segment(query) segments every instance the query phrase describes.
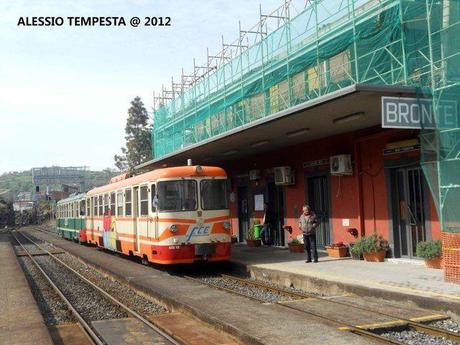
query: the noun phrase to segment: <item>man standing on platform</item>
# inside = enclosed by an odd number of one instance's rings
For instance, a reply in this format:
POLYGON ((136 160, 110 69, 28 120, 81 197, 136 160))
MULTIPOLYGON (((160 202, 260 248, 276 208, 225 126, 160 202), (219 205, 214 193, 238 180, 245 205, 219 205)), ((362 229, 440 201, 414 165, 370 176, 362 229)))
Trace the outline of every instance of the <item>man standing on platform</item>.
POLYGON ((309 205, 305 205, 301 208, 303 212, 299 219, 299 226, 303 234, 304 245, 307 252, 307 259, 306 263, 312 262, 311 251, 313 246, 313 254, 314 262, 317 263, 318 261, 318 257, 316 241, 316 230, 320 223, 318 218, 315 214, 311 209, 309 205))

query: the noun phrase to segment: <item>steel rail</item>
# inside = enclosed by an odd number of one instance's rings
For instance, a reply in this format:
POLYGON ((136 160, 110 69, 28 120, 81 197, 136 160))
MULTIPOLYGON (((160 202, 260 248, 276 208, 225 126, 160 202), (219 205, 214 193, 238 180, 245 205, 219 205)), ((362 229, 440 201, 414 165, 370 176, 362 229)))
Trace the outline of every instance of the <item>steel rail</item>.
MULTIPOLYGON (((369 331, 358 327, 335 320, 332 318, 326 317, 323 315, 312 312, 305 311, 283 303, 277 303, 278 305, 297 311, 314 316, 335 324, 339 325, 342 329, 350 332, 376 341, 383 344, 387 344, 402 345, 403 343, 390 339, 369 331)), ((201 284, 204 284, 217 289, 235 294, 260 302, 264 302, 264 300, 250 296, 232 289, 219 286, 201 280, 190 276, 183 276, 186 278, 197 282, 201 284)), ((288 292, 281 289, 278 291, 275 287, 258 286, 257 287, 273 291, 285 293, 288 292)), ((223 275, 221 276, 228 277, 234 278, 231 276, 223 275)), ((300 294, 292 293, 295 295, 300 296, 300 294)), ((309 297, 303 296, 303 300, 304 299, 309 297)))
POLYGON ((93 330, 90 325, 86 322, 80 314, 73 306, 70 302, 42 268, 28 250, 26 249, 13 232, 11 234, 15 240, 21 247, 44 277, 59 296, 67 305, 71 311, 78 321, 82 326, 93 343, 99 345, 105 345, 105 344, 93 330))
POLYGON ((348 307, 351 307, 375 314, 377 314, 388 317, 394 318, 407 324, 408 327, 418 331, 427 333, 431 335, 445 337, 456 342, 460 342, 460 335, 451 331, 431 326, 408 319, 397 317, 393 315, 382 312, 371 310, 361 306, 353 305, 343 302, 335 301, 307 293, 298 293, 279 288, 275 288, 270 286, 266 286, 264 283, 224 274, 221 276, 223 277, 261 288, 268 288, 277 290, 282 293, 302 298, 310 298, 324 301, 329 303, 338 304, 348 307))
POLYGON ((127 312, 142 322, 147 326, 159 334, 174 345, 184 345, 184 343, 180 342, 171 336, 136 312, 92 282, 75 270, 51 253, 32 240, 29 236, 25 235, 23 232, 19 232, 19 233, 46 253, 51 257, 87 283, 116 304, 123 308, 127 312))

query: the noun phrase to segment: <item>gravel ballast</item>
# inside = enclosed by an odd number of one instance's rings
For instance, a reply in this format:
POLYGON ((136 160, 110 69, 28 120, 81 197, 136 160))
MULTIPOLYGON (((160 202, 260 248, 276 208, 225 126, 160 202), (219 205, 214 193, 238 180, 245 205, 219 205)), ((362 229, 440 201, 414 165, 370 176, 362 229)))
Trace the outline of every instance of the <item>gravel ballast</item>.
POLYGON ((161 314, 167 312, 167 309, 151 300, 139 294, 126 284, 110 278, 101 273, 94 268, 86 264, 71 254, 66 253, 55 255, 61 260, 88 279, 117 299, 140 314, 144 315, 161 314))
POLYGON ((386 332, 381 334, 382 336, 410 345, 458 345, 458 343, 443 337, 437 337, 421 332, 408 330, 404 330, 399 332, 393 331, 386 332))
POLYGON ((43 316, 45 323, 49 326, 67 323, 77 322, 69 309, 67 305, 56 292, 31 260, 29 257, 20 257, 18 259, 31 289, 32 293, 43 316))
POLYGON ((217 287, 229 289, 236 292, 252 298, 258 299, 262 302, 271 303, 275 303, 279 301, 287 301, 295 299, 288 295, 279 293, 266 289, 241 282, 223 277, 216 277, 208 276, 206 277, 201 277, 197 278, 205 283, 210 284, 217 287))
POLYGON ((460 325, 456 322, 450 319, 445 319, 447 320, 442 320, 430 323, 429 325, 451 331, 452 332, 456 333, 460 333, 460 325))
POLYGON ((87 321, 92 321, 110 319, 126 318, 129 315, 123 309, 109 300, 94 288, 63 266, 55 262, 51 257, 40 256, 35 258, 40 265, 62 292, 74 307, 82 316, 87 321))

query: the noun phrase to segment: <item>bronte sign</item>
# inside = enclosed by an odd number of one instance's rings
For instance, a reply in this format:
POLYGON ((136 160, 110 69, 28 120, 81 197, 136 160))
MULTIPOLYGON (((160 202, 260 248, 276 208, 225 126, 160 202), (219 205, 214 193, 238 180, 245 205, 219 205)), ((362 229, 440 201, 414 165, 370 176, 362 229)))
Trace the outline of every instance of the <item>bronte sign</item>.
POLYGON ((454 101, 440 101, 438 105, 438 114, 433 113, 433 101, 429 99, 406 98, 398 97, 382 97, 382 128, 432 129, 439 128, 448 128, 457 127, 458 120, 457 115, 457 103, 454 101))

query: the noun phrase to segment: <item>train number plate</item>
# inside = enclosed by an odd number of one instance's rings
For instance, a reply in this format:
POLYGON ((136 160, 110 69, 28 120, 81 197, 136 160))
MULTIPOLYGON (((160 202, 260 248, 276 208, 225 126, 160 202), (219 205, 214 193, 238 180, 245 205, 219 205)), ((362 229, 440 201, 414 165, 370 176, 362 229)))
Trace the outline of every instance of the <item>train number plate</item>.
POLYGON ((211 255, 215 253, 216 252, 216 248, 215 244, 211 243, 206 243, 204 244, 195 244, 195 255, 203 256, 204 255, 211 255))

